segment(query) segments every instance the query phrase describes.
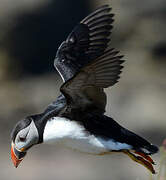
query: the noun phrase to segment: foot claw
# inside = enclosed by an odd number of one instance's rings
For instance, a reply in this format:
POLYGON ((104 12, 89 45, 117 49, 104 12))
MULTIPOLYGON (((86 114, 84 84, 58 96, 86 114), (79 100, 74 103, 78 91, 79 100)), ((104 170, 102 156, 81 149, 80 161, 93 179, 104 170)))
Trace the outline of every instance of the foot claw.
POLYGON ((152 165, 154 162, 153 161, 149 156, 145 155, 143 153, 140 154, 139 152, 139 155, 142 155, 143 154, 143 155, 143 157, 134 155, 135 154, 133 154, 129 151, 128 150, 124 150, 123 153, 127 154, 132 160, 140 164, 141 164, 149 170, 150 170, 152 174, 155 174, 155 171, 152 165))

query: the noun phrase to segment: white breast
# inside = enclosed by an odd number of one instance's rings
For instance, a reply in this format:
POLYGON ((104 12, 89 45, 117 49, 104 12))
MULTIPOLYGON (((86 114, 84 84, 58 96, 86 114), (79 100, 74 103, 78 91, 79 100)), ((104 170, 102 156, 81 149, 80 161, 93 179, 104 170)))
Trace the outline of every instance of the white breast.
POLYGON ((104 140, 103 138, 88 134, 83 126, 81 126, 78 122, 74 121, 71 121, 65 118, 59 117, 54 117, 54 118, 47 122, 46 127, 45 125, 43 140, 46 143, 56 143, 58 142, 73 149, 74 149, 78 150, 82 152, 98 154, 104 152, 112 150, 129 149, 132 147, 128 144, 115 142, 112 139, 108 140, 104 140))

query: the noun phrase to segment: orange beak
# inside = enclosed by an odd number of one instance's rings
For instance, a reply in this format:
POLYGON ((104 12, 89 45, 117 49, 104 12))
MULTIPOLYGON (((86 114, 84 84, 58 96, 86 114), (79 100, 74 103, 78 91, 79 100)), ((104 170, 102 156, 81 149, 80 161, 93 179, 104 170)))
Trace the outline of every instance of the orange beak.
POLYGON ((20 163, 23 159, 26 154, 26 152, 20 151, 18 151, 15 147, 14 143, 12 141, 11 148, 11 156, 14 166, 17 168, 20 163))

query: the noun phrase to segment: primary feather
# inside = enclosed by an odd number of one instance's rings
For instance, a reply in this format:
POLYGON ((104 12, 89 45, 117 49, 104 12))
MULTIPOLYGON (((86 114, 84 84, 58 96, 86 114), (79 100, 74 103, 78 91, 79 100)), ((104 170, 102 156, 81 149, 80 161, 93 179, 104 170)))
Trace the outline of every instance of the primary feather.
POLYGON ((109 36, 111 32, 113 19, 113 15, 114 14, 110 13, 111 8, 107 5, 105 5, 95 11, 80 22, 73 30, 69 35, 66 40, 62 43, 57 52, 54 64, 55 67, 61 76, 64 82, 70 79, 77 72, 88 63, 92 60, 99 56, 103 54, 104 51, 107 47, 110 40, 109 36))

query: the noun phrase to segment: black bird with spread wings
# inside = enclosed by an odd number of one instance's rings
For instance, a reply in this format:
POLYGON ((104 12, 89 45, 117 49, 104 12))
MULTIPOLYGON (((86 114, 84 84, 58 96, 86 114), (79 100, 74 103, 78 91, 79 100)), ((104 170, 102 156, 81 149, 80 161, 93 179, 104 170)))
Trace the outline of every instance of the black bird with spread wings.
POLYGON ((15 167, 17 167, 26 154, 27 150, 35 144, 44 143, 59 143, 82 152, 91 154, 100 155, 108 154, 114 152, 121 152, 126 154, 133 160, 143 165, 153 173, 155 173, 153 166, 154 163, 150 156, 158 151, 158 148, 141 137, 119 125, 119 124, 110 117, 104 115, 106 103, 106 95, 103 89, 114 85, 119 79, 122 67, 123 60, 121 60, 123 56, 118 55, 119 52, 107 46, 110 40, 109 36, 112 30, 113 14, 109 12, 111 9, 108 5, 104 5, 82 20, 74 29, 58 49, 54 63, 57 70, 61 76, 64 82, 60 88, 61 94, 56 101, 49 105, 43 113, 29 116, 23 120, 18 122, 12 132, 12 139, 11 156, 15 167))

